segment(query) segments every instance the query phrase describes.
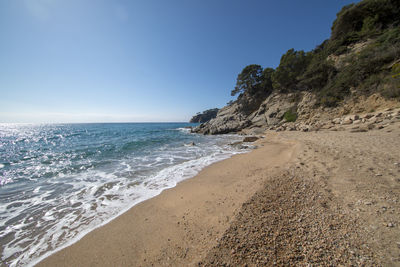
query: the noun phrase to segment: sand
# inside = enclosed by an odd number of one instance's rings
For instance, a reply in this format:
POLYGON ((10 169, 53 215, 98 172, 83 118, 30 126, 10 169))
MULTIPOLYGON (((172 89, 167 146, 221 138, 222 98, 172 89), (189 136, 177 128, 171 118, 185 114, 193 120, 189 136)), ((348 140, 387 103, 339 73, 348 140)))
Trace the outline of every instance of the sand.
POLYGON ((171 265, 178 266, 194 264, 203 258, 209 249, 217 244, 217 240, 229 226, 241 204, 251 197, 262 186, 266 175, 275 171, 276 167, 282 166, 292 160, 296 146, 290 142, 278 142, 268 141, 264 139, 260 148, 248 154, 237 155, 228 160, 216 163, 204 169, 194 178, 181 182, 174 188, 165 191, 158 196, 135 206, 131 209, 108 224, 93 231, 76 243, 41 261, 37 266, 148 266, 171 265))
POLYGON ((195 177, 179 183, 176 187, 165 191, 156 197, 137 205, 108 224, 93 231, 76 243, 43 260, 37 266, 192 266, 196 265, 215 266, 264 266, 279 265, 316 266, 333 265, 400 266, 400 123, 394 123, 382 129, 365 132, 336 131, 302 132, 267 132, 264 138, 256 142, 258 149, 214 164, 206 168, 195 177))

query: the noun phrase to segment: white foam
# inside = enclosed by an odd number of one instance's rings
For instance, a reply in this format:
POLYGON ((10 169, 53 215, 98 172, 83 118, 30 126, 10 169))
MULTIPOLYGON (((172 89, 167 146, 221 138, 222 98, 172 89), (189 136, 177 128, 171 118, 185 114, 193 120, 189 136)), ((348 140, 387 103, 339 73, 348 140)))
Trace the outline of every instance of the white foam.
MULTIPOLYGON (((60 174, 56 177, 49 179, 48 183, 58 184, 63 183, 72 187, 74 194, 61 197, 48 190, 43 186, 35 188, 34 193, 42 193, 30 199, 29 207, 33 208, 37 205, 47 205, 51 207, 33 222, 36 228, 47 227, 43 237, 36 237, 28 247, 22 248, 17 245, 11 246, 4 246, 8 256, 12 256, 18 246, 20 254, 16 256, 11 265, 25 265, 32 266, 52 254, 76 242, 93 230, 109 222, 135 205, 160 194, 164 190, 175 186, 179 182, 194 176, 203 168, 215 162, 228 158, 237 153, 242 153, 247 151, 235 151, 229 146, 214 145, 215 140, 225 140, 217 137, 209 144, 200 142, 199 146, 170 148, 166 154, 165 150, 156 151, 150 156, 146 156, 134 159, 130 163, 125 159, 120 161, 120 167, 113 173, 97 170, 88 170, 72 179, 69 175, 60 174), (121 173, 134 171, 145 171, 144 176, 140 175, 134 180, 129 177, 121 177, 121 173), (73 208, 74 203, 83 203, 73 208), (135 183, 134 187, 129 185, 135 183), (67 208, 62 206, 67 204, 67 208)), ((27 207, 17 207, 17 213, 22 214, 27 207)), ((18 235, 21 241, 24 236, 18 235)))
POLYGON ((190 133, 191 132, 191 128, 177 128, 176 130, 186 133, 190 133))

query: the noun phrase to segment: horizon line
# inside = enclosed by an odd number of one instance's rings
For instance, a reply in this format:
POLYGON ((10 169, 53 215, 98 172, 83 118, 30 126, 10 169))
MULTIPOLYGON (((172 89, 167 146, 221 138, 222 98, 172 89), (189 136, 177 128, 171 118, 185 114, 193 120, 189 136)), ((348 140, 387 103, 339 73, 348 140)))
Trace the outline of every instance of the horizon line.
POLYGON ((142 121, 144 122, 139 121, 135 122, 136 121, 132 121, 130 122, 0 122, 0 124, 118 124, 127 123, 125 124, 134 123, 143 123, 147 124, 152 123, 191 123, 187 121, 142 121))

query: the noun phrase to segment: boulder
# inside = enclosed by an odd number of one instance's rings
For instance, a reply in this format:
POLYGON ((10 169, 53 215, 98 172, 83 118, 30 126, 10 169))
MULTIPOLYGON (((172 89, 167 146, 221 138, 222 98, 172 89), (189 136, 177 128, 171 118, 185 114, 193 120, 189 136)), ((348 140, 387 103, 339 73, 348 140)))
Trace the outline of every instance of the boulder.
POLYGON ((244 142, 254 142, 258 140, 259 138, 260 137, 252 136, 248 136, 244 138, 243 141, 244 142))
POLYGON ((225 107, 218 111, 217 117, 213 119, 194 128, 193 127, 193 132, 205 134, 222 134, 234 132, 237 132, 249 125, 246 122, 246 117, 239 112, 240 108, 238 103, 233 103, 233 104, 225 107))
POLYGON ((374 115, 370 113, 362 115, 359 117, 363 119, 368 119, 373 117, 374 115))
POLYGON ((359 116, 357 115, 350 115, 348 116, 347 116, 343 119, 342 124, 352 124, 354 120, 355 121, 359 119, 359 116))

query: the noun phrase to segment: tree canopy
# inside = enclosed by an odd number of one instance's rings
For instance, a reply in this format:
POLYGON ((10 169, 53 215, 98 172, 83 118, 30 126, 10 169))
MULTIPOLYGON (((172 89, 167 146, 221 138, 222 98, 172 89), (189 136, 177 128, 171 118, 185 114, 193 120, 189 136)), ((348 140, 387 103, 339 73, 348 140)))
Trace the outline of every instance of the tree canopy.
POLYGON ((294 49, 290 49, 283 55, 282 55, 280 63, 273 74, 272 79, 273 83, 273 87, 282 90, 286 90, 297 89, 298 77, 303 74, 307 67, 310 61, 311 57, 302 50, 296 52, 294 49))
POLYGON ((254 94, 260 87, 262 83, 262 78, 263 68, 259 65, 255 64, 251 64, 251 65, 246 66, 238 76, 235 88, 231 91, 231 96, 233 96, 239 93, 243 93, 246 92, 250 94, 254 94))

